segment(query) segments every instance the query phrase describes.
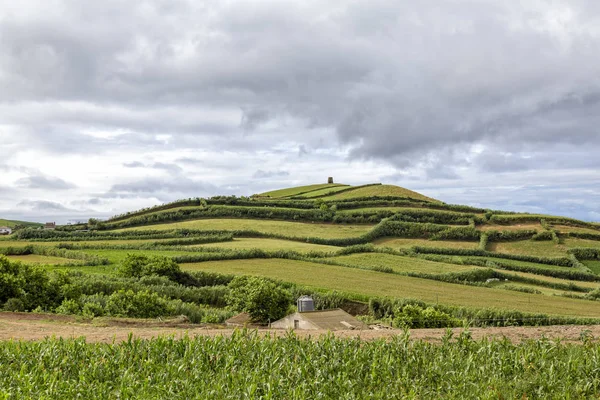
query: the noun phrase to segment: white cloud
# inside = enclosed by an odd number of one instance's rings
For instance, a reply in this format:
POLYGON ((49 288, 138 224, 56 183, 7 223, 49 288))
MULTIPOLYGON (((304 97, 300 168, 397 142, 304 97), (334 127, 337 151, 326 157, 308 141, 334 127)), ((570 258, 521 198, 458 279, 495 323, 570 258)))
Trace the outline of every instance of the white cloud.
MULTIPOLYGON (((240 1, 215 3, 190 0, 133 2, 33 1, 0 4, 0 164, 11 167, 0 168, 0 216, 23 215, 19 202, 58 202, 69 211, 94 216, 120 212, 183 196, 229 193, 250 194, 278 187, 324 181, 330 175, 340 182, 358 184, 387 179, 446 201, 494 207, 560 212, 583 218, 597 218, 599 183, 590 176, 599 168, 596 155, 600 149, 600 80, 598 76, 600 33, 600 4, 584 0, 532 1, 519 2, 454 0, 321 2, 316 0, 289 2, 240 1), (57 182, 64 182, 59 199, 57 182)), ((29 209, 27 216, 48 215, 38 207, 29 209)))

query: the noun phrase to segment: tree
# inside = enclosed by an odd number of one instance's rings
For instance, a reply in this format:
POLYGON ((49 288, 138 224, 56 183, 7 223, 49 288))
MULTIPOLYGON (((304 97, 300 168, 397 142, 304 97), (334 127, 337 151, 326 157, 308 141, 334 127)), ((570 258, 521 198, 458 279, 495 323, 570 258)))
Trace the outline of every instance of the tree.
POLYGON ((127 277, 135 277, 139 278, 144 276, 155 275, 164 276, 172 280, 177 281, 181 274, 180 266, 174 261, 166 257, 157 256, 149 257, 138 254, 128 254, 126 258, 122 261, 118 270, 121 275, 127 277))
POLYGON ((292 302, 292 296, 288 291, 280 287, 274 282, 264 278, 256 277, 241 276, 233 279, 229 285, 230 291, 226 298, 227 304, 234 310, 248 313, 253 321, 264 323, 277 320, 285 316, 292 302))

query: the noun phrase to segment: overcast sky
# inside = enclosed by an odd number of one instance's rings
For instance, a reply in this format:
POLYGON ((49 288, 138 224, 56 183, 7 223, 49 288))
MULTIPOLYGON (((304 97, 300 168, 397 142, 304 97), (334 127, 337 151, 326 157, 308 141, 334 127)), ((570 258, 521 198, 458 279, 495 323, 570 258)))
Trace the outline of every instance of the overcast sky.
POLYGON ((325 182, 328 175, 348 185, 381 182, 404 186, 446 202, 511 210, 559 214, 600 221, 600 2, 596 0, 492 0, 238 1, 158 0, 142 1, 0 0, 0 217, 44 221, 107 216, 181 198, 227 194, 247 195, 286 186, 325 182))

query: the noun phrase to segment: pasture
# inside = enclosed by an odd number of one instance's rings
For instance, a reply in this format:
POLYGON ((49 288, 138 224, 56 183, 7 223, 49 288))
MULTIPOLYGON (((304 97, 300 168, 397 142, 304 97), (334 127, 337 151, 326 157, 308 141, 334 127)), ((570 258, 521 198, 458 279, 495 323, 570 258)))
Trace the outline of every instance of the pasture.
POLYGON ((384 197, 388 196, 392 197, 407 198, 431 202, 436 202, 436 200, 411 190, 393 185, 376 185, 370 186, 362 187, 325 197, 324 200, 340 200, 357 198, 372 197, 377 196, 384 197))
POLYGON ((223 218, 221 219, 205 219, 161 224, 130 228, 126 228, 118 231, 139 230, 162 230, 185 229, 210 230, 254 230, 262 233, 283 235, 293 237, 318 237, 327 239, 334 238, 342 238, 357 237, 370 231, 374 225, 324 224, 326 223, 303 223, 297 222, 264 220, 223 218))
POLYGON ((261 276, 304 285, 314 288, 349 292, 361 296, 387 296, 395 298, 415 298, 426 302, 471 307, 490 307, 507 310, 517 309, 525 312, 600 318, 600 302, 596 302, 567 298, 521 293, 497 289, 462 285, 352 268, 293 260, 269 259, 252 259, 250 260, 232 260, 182 264, 182 268, 187 271, 205 271, 229 274, 261 276))
POLYGON ((307 243, 295 241, 260 238, 239 238, 232 241, 217 243, 209 243, 189 246, 192 247, 204 248, 208 247, 213 248, 232 249, 245 250, 249 249, 280 250, 288 250, 300 252, 308 252, 312 251, 327 252, 334 252, 340 249, 339 247, 307 243))

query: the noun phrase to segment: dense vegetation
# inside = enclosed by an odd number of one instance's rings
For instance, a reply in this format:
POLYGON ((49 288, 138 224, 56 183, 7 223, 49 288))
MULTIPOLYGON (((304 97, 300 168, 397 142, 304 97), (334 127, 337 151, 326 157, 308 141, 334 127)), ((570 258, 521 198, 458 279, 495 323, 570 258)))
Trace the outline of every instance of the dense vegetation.
POLYGON ((237 332, 231 337, 160 338, 152 340, 132 339, 120 344, 86 344, 84 339, 72 340, 49 339, 41 342, 0 342, 0 397, 8 399, 31 398, 168 398, 173 399, 206 398, 232 399, 247 398, 300 399, 400 399, 413 398, 478 399, 594 398, 600 396, 600 344, 590 342, 583 332, 581 345, 571 345, 543 340, 512 344, 508 340, 474 341, 467 330, 454 338, 449 332, 440 344, 412 341, 405 335, 388 340, 364 341, 357 339, 337 339, 329 335, 318 340, 300 339, 291 334, 281 338, 265 338, 245 332, 237 332))

